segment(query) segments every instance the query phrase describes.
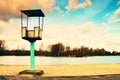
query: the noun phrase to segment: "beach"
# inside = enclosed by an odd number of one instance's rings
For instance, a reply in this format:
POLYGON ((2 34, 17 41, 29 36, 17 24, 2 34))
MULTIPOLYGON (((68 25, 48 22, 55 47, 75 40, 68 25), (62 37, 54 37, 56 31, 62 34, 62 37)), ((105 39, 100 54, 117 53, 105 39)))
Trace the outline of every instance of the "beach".
MULTIPOLYGON (((90 76, 99 75, 103 75, 120 74, 120 64, 83 64, 77 65, 79 64, 75 65, 76 64, 72 65, 41 65, 37 66, 39 65, 36 66, 36 70, 43 70, 44 72, 45 73, 41 76, 46 77, 50 77, 53 76, 51 77, 59 76, 57 77, 62 76, 90 76)), ((18 73, 24 70, 30 70, 30 67, 26 65, 27 66, 23 65, 0 65, 0 76, 14 76, 18 75, 18 73)))

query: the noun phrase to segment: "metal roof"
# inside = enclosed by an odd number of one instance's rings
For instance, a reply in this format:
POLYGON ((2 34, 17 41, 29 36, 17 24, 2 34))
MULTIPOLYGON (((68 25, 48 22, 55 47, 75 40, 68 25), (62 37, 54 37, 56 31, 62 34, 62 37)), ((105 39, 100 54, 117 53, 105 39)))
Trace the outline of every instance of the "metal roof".
POLYGON ((44 13, 39 9, 37 10, 22 10, 20 11, 29 17, 45 17, 44 13))

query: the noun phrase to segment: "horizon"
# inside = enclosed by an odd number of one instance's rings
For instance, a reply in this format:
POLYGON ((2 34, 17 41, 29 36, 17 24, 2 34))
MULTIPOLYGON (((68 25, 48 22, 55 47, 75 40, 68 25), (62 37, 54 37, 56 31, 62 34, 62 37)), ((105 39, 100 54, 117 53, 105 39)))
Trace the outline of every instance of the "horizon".
POLYGON ((95 49, 96 48, 103 48, 108 51, 120 51, 119 46, 120 48, 120 36, 119 38, 120 32, 120 27, 119 29, 120 23, 120 0, 102 0, 102 2, 99 0, 62 0, 61 2, 58 0, 29 0, 29 5, 28 3, 27 5, 28 0, 20 1, 22 0, 14 0, 10 1, 6 0, 2 0, 0 4, 0 40, 5 40, 9 50, 17 49, 19 47, 20 49, 24 48, 29 51, 30 46, 29 42, 22 39, 21 36, 21 25, 20 14, 20 10, 27 9, 40 9, 44 12, 45 16, 44 21, 43 27, 44 25, 42 40, 38 41, 35 42, 35 49, 38 50, 40 46, 41 47, 46 50, 48 46, 52 44, 61 43, 64 45, 68 45, 72 48, 77 47, 84 46, 95 49))

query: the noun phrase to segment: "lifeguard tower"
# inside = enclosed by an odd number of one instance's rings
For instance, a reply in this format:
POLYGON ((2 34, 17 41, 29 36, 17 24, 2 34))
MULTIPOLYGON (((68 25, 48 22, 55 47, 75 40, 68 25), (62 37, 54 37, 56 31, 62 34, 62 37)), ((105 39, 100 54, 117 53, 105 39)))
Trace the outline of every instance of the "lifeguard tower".
POLYGON ((30 68, 33 72, 35 69, 35 59, 34 55, 35 57, 34 46, 34 42, 37 40, 42 40, 42 36, 43 26, 43 19, 45 16, 43 12, 39 9, 37 10, 21 10, 21 33, 22 39, 24 39, 30 42, 30 57, 31 55, 30 59, 31 65, 30 64, 30 68))

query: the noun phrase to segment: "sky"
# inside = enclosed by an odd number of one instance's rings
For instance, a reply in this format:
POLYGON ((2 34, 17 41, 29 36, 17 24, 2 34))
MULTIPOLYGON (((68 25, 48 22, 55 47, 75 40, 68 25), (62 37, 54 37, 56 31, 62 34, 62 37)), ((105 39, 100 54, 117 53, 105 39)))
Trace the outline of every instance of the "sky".
POLYGON ((43 33, 42 40, 38 41, 35 42, 35 49, 44 48, 42 49, 47 49, 49 45, 58 43, 59 42, 63 43, 65 46, 69 46, 68 45, 72 48, 76 47, 85 46, 92 48, 104 48, 105 50, 112 51, 120 51, 120 0, 1 0, 0 5, 0 40, 5 40, 7 48, 11 50, 12 49, 28 49, 29 51, 30 46, 28 41, 22 39, 21 37, 20 10, 35 9, 40 9, 44 12, 45 16, 44 21, 44 28, 43 33))

